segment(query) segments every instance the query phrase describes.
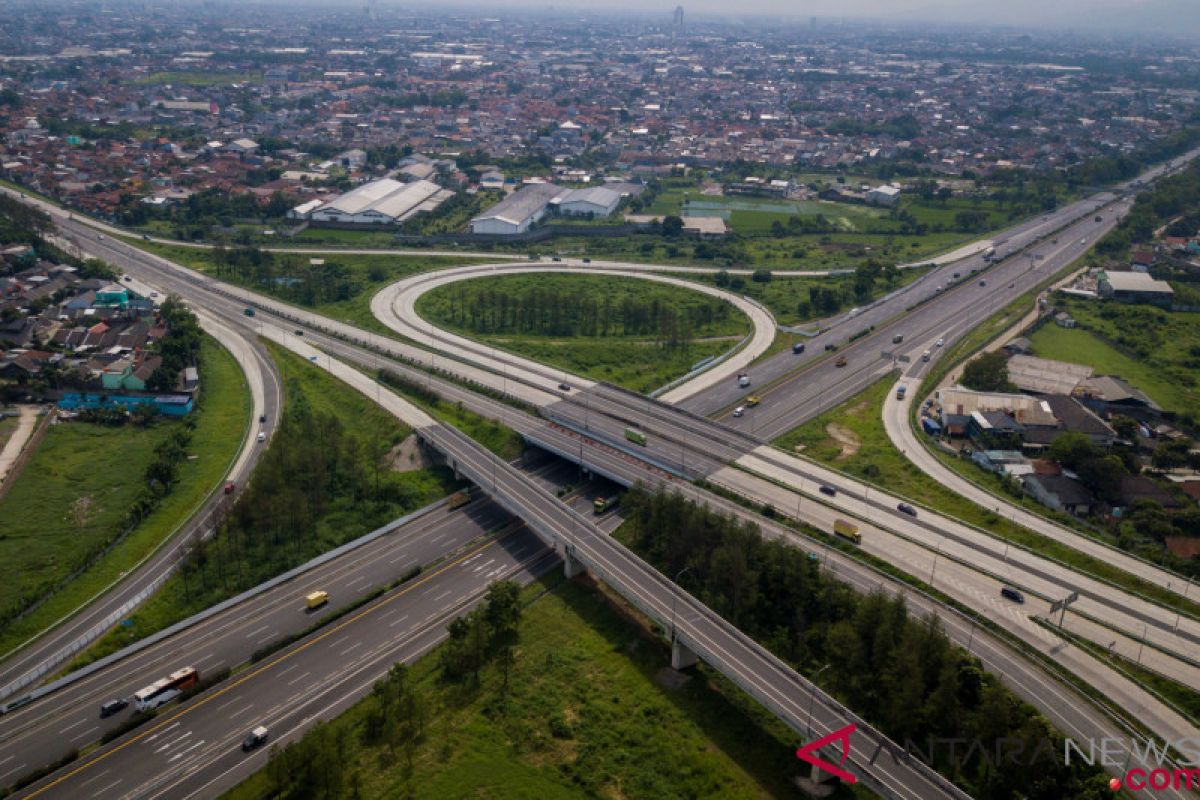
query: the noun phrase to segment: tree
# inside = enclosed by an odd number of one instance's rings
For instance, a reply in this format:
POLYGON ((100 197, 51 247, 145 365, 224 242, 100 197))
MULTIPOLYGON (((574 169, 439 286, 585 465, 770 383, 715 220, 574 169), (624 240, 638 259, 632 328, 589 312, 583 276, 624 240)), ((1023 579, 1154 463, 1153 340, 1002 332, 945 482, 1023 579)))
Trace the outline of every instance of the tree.
POLYGON ((683 221, 680 216, 672 215, 668 215, 663 218, 662 223, 662 227, 663 235, 669 237, 677 237, 683 232, 683 221))
POLYGON ((1117 456, 1110 455, 1098 458, 1091 458, 1080 463, 1077 470, 1081 481, 1086 486, 1099 498, 1111 502, 1119 499, 1122 480, 1127 473, 1122 462, 1117 456))
POLYGON ((983 354, 967 363, 963 371, 960 383, 967 388, 979 391, 1000 392, 1012 391, 1016 388, 1009 379, 1007 368, 1007 358, 1002 351, 997 350, 983 354))
POLYGON ((1156 469, 1167 470, 1186 466, 1189 461, 1189 453, 1192 447, 1191 439, 1179 439, 1161 442, 1155 449, 1152 456, 1152 464, 1156 469))
POLYGON ((1047 457, 1062 464, 1068 468, 1074 470, 1078 469, 1084 462, 1097 459, 1103 456, 1102 452, 1088 437, 1081 433, 1068 431, 1058 435, 1047 450, 1047 457))

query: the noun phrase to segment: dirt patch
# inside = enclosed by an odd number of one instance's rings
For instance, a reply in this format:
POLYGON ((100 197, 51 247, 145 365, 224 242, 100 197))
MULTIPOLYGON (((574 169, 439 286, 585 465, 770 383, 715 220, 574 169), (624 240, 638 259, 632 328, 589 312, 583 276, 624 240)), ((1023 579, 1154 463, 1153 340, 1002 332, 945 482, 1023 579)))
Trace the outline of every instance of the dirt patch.
POLYGON ((68 515, 77 528, 83 528, 98 514, 100 510, 91 496, 85 494, 74 501, 71 505, 68 515))
POLYGON ((839 444, 842 449, 834 460, 839 461, 848 459, 855 455, 861 447, 861 441, 854 432, 836 423, 828 423, 825 429, 827 434, 839 444))
POLYGON ((692 680, 692 676, 675 670, 670 667, 662 667, 656 674, 656 682, 663 688, 669 691, 677 690, 692 680))
POLYGON ((434 465, 432 460, 420 443, 418 438, 415 434, 411 434, 389 451, 386 460, 391 468, 399 472, 405 472, 429 468, 434 465))

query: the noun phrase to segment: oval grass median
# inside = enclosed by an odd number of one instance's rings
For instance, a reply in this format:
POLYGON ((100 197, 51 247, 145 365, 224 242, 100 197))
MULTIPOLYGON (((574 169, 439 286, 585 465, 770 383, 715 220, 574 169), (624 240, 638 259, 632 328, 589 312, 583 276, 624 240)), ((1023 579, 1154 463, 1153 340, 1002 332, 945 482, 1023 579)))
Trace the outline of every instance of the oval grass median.
POLYGON ((689 372, 698 363, 718 356, 735 347, 751 332, 750 320, 728 302, 680 287, 629 278, 598 275, 542 273, 491 276, 461 281, 431 289, 416 302, 419 315, 442 328, 547 365, 642 392, 652 391, 689 372))

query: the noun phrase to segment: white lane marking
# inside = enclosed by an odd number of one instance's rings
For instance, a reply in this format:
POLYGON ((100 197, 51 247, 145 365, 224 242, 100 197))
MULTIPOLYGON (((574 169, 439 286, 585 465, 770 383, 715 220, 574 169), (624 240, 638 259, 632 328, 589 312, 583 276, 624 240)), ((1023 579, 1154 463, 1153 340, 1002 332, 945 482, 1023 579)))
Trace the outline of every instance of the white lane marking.
POLYGON ((491 564, 497 559, 493 558, 477 566, 473 570, 473 572, 477 572, 488 567, 491 564))
POLYGON ((274 639, 276 635, 274 632, 271 632, 256 641, 256 644, 261 645, 274 639))
POLYGON ((8 761, 9 761, 16 757, 11 755, 5 758, 1 759, 0 760, 0 766, 8 761))
POLYGON ((434 598, 433 599, 434 602, 440 601, 451 594, 453 590, 446 590, 446 591, 434 598))
POLYGON ((26 764, 22 763, 6 772, 0 774, 0 779, 4 778, 17 772, 25 768, 26 764))
MULTIPOLYGON (((244 707, 236 711, 232 712, 229 716, 231 720, 235 717, 244 713, 250 710, 254 707, 253 704, 249 704, 244 707)), ((239 698, 244 700, 246 698, 239 698)))
POLYGON ((179 722, 175 722, 162 730, 152 735, 145 739, 145 743, 148 744, 163 735, 175 728, 179 727, 180 723, 179 722))
POLYGON ((118 780, 108 785, 96 792, 93 796, 97 798, 105 796, 109 791, 121 783, 123 781, 119 778, 118 780))
POLYGON ((409 615, 405 614, 397 619, 396 621, 389 624, 389 627, 395 627, 403 622, 408 619, 409 615))
POLYGON ((105 769, 96 775, 80 783, 80 787, 85 786, 97 780, 105 775, 109 773, 110 769, 105 769))
POLYGON ((350 638, 350 634, 347 634, 330 643, 329 647, 333 648, 350 638))
POLYGON ((70 739, 72 743, 79 741, 87 737, 92 736, 95 732, 99 730, 99 726, 94 726, 80 734, 70 739))
POLYGON ((399 552, 395 558, 389 560, 388 564, 394 564, 406 557, 406 553, 402 551, 403 552, 399 552))
POLYGON ((235 697, 218 706, 215 710, 220 711, 232 704, 240 701, 244 699, 240 697, 235 697))
POLYGON ((70 730, 88 722, 87 717, 62 729, 59 732, 60 735, 65 733, 70 730))
POLYGON ((353 580, 349 581, 346 585, 347 587, 351 587, 368 580, 368 576, 364 574, 353 580))
POLYGON ((297 682, 309 676, 311 673, 306 671, 302 674, 296 678, 288 682, 287 685, 290 686, 294 685, 297 682))
POLYGON ((205 744, 205 740, 201 740, 186 749, 179 752, 169 758, 168 763, 172 762, 180 758, 189 752, 205 744))
POLYGON ((192 731, 187 731, 177 738, 169 742, 166 742, 154 750, 154 753, 158 753, 171 748, 178 744, 180 744, 186 739, 192 735, 192 731))
POLYGON ((193 665, 197 665, 202 664, 216 657, 216 653, 210 653, 205 656, 197 660, 193 661, 193 665))
POLYGON ((359 641, 344 650, 341 651, 339 655, 344 656, 348 653, 362 645, 362 641, 359 641))
POLYGON ((245 634, 245 638, 251 638, 256 636, 261 633, 270 629, 270 625, 264 625, 251 632, 245 634))

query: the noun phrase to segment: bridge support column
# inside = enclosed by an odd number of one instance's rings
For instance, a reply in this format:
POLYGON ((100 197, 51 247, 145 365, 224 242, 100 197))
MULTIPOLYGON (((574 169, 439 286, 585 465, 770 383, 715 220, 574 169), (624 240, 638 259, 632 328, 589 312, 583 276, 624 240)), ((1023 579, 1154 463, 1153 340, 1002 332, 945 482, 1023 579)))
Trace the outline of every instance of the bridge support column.
POLYGON ((671 658, 671 667, 676 670, 682 670, 693 666, 698 663, 699 659, 697 655, 677 640, 672 643, 671 658))
POLYGON ((564 573, 566 578, 570 579, 586 571, 585 567, 576 559, 572 553, 568 551, 564 555, 564 573))
POLYGON ((808 797, 823 798, 830 796, 841 782, 839 778, 821 769, 813 764, 808 776, 799 776, 795 778, 795 783, 808 797))

